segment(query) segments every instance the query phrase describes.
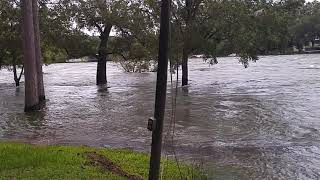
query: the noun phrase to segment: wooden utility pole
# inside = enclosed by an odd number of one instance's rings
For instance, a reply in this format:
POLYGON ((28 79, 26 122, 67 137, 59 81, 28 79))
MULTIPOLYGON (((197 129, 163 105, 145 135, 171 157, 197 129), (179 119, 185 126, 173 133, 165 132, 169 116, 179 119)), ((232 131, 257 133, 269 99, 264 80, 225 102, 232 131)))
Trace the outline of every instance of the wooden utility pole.
POLYGON ((163 125, 165 110, 166 101, 167 81, 168 62, 169 40, 169 36, 170 12, 171 0, 161 0, 161 15, 160 26, 159 49, 159 55, 157 77, 156 93, 155 104, 155 110, 154 114, 155 122, 154 128, 152 134, 152 143, 150 163, 149 176, 149 180, 158 180, 159 178, 160 163, 161 157, 162 141, 163 125))
POLYGON ((23 20, 22 18, 23 26, 22 30, 23 32, 23 50, 24 56, 25 78, 25 111, 33 111, 39 109, 39 100, 38 87, 37 70, 35 56, 35 38, 33 19, 33 14, 32 1, 30 0, 22 0, 22 10, 23 20))

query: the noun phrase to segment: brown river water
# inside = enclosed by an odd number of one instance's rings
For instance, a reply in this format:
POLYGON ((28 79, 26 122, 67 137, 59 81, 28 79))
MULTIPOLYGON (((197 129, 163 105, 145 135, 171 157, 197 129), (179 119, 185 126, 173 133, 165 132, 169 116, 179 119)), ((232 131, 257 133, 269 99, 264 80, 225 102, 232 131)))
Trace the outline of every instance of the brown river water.
MULTIPOLYGON (((295 55, 293 56, 271 56, 261 57, 257 63, 251 63, 249 68, 245 69, 236 59, 231 57, 219 59, 219 64, 211 66, 199 59, 190 59, 190 87, 178 88, 175 133, 173 143, 167 143, 167 151, 171 155, 173 146, 180 160, 201 163, 208 173, 210 179, 320 179, 320 55, 295 55)), ((28 114, 23 113, 24 103, 24 88, 14 88, 12 71, 0 70, 0 140, 17 140, 39 144, 67 144, 119 148, 127 148, 140 151, 150 152, 151 134, 146 128, 147 118, 153 115, 154 105, 156 73, 124 73, 118 64, 108 63, 108 88, 95 86, 96 63, 75 63, 73 64, 54 64, 44 67, 46 92, 48 100, 44 109, 40 112, 28 114)), ((171 97, 170 80, 168 92, 166 127, 168 127, 171 113, 171 97)))

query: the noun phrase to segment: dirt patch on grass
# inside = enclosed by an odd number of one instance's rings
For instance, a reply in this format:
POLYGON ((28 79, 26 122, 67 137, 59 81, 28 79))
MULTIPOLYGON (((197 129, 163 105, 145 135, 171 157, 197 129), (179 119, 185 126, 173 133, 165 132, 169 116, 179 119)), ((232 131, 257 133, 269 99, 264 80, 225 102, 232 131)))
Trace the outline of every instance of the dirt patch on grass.
POLYGON ((89 160, 89 163, 94 166, 98 167, 105 171, 109 171, 119 176, 125 177, 129 179, 130 180, 143 180, 143 178, 137 175, 132 175, 125 171, 119 166, 110 160, 106 157, 95 152, 88 152, 84 153, 85 157, 89 160))

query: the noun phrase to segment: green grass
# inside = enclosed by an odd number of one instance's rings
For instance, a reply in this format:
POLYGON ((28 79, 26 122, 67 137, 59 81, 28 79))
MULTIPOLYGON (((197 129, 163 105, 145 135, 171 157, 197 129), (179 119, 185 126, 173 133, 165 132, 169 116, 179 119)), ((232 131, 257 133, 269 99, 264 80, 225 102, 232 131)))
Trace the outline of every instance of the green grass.
MULTIPOLYGON (((19 179, 39 179, 43 180, 48 179, 66 179, 70 180, 75 179, 126 179, 110 172, 105 171, 98 167, 93 166, 85 156, 84 153, 89 152, 95 152, 104 156, 115 163, 128 173, 134 175, 138 175, 146 179, 148 175, 149 161, 149 157, 147 154, 134 152, 127 150, 100 149, 81 146, 82 147, 62 146, 46 146, 32 145, 16 143, 0 142, 0 179, 19 179)), ((161 162, 165 166, 163 175, 163 179, 180 179, 181 176, 176 163, 172 160, 170 160, 161 162)), ((190 166, 186 165, 180 165, 181 173, 184 178, 189 179, 202 179, 199 172, 190 166)))

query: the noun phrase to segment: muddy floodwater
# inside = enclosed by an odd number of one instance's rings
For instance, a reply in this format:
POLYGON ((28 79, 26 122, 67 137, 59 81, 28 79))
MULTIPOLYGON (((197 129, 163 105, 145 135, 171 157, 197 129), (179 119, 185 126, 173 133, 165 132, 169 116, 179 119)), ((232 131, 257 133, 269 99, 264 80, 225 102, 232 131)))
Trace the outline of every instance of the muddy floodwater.
MULTIPOLYGON (((296 55, 292 56, 271 56, 261 57, 257 63, 251 63, 249 68, 245 69, 235 58, 219 58, 219 64, 211 66, 199 59, 190 59, 190 86, 185 88, 178 87, 177 93, 175 136, 172 142, 167 143, 167 150, 170 155, 174 146, 179 159, 191 162, 200 162, 207 171, 211 179, 320 179, 320 55, 296 55)), ((124 73, 118 64, 108 63, 108 87, 95 86, 96 63, 76 63, 72 64, 54 64, 44 67, 47 100, 46 107, 40 112, 29 114, 23 113, 24 103, 23 83, 21 88, 14 88, 12 71, 0 70, 0 140, 17 140, 39 144, 68 144, 118 148, 127 148, 135 150, 149 152, 151 140, 151 133, 146 129, 147 119, 153 115, 154 105, 156 73, 124 73)), ((172 93, 169 82, 166 127, 170 123, 172 93)))

